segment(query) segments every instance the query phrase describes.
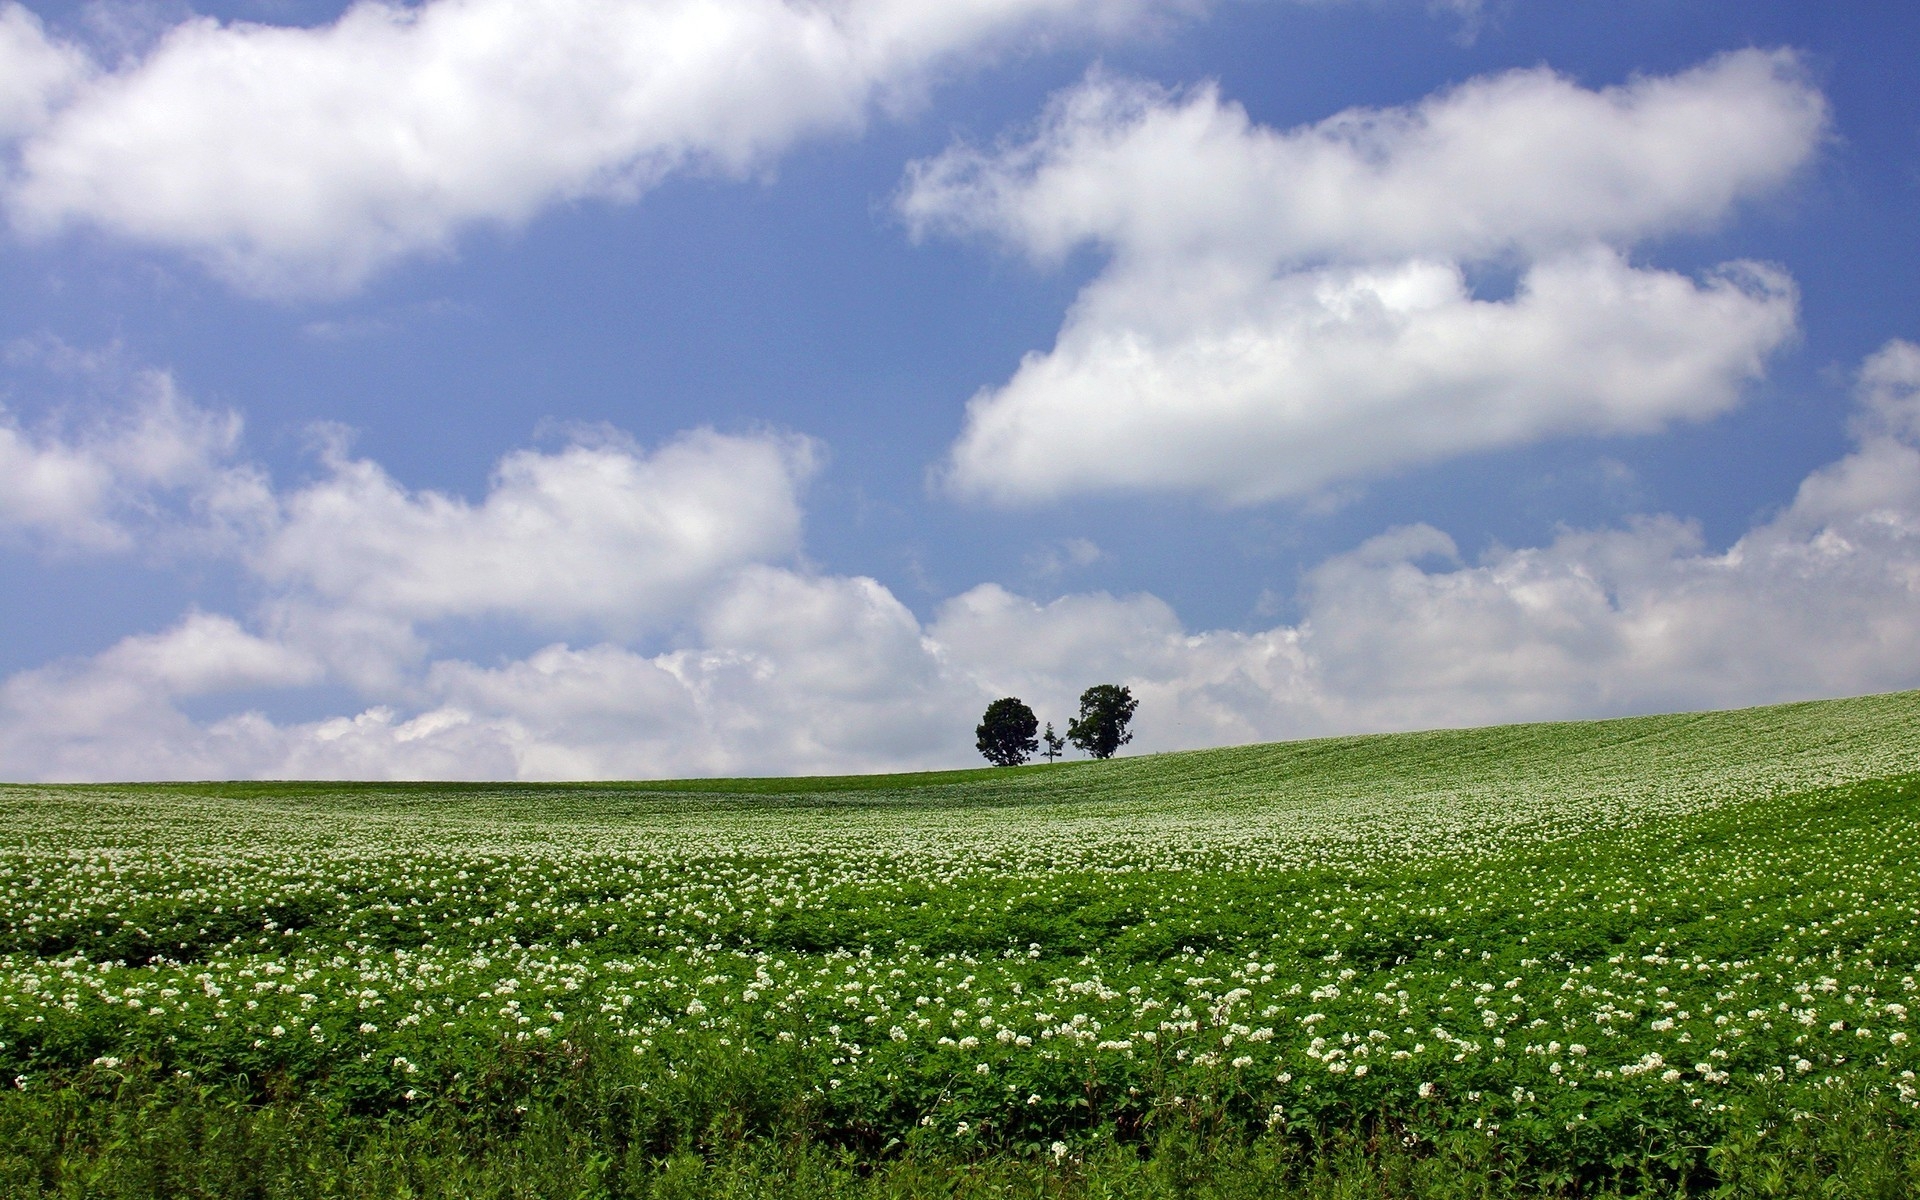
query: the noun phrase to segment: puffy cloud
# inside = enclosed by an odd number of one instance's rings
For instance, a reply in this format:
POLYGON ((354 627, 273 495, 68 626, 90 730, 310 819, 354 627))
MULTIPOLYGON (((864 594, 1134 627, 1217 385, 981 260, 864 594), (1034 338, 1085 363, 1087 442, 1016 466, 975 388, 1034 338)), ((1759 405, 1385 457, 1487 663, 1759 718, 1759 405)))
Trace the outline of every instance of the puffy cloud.
MULTIPOLYGON (((256 476, 230 462, 242 426, 237 413, 207 411, 182 398, 165 372, 146 372, 135 381, 131 402, 117 414, 95 417, 73 433, 26 430, 0 408, 0 530, 54 549, 104 551, 131 547, 135 531, 151 526, 170 499, 198 509, 203 534, 245 519, 259 501, 256 476)), ((179 513, 168 523, 177 536, 179 513)))
POLYGON ((716 592, 700 621, 698 645, 649 657, 618 646, 548 647, 521 661, 490 670, 463 662, 436 664, 431 683, 452 710, 502 715, 516 735, 506 742, 518 776, 582 778, 907 769, 954 761, 966 742, 954 719, 976 707, 976 689, 947 672, 914 616, 885 588, 869 578, 816 577, 764 566, 744 572, 716 592))
POLYGON ((1097 75, 1058 98, 1031 139, 985 151, 962 146, 911 168, 898 205, 916 232, 986 232, 1045 260, 1090 243, 1110 252, 1110 265, 1078 298, 1051 352, 1028 355, 1011 381, 974 397, 945 474, 955 492, 1001 502, 1032 502, 1080 491, 1134 487, 1197 490, 1235 504, 1310 493, 1329 484, 1454 454, 1576 432, 1639 432, 1725 410, 1795 327, 1795 290, 1781 271, 1735 262, 1699 280, 1628 263, 1623 248, 1648 236, 1712 224, 1741 199, 1776 188, 1810 160, 1825 127, 1825 104, 1788 54, 1742 51, 1681 74, 1593 92, 1541 69, 1478 80, 1405 109, 1350 112, 1293 132, 1262 128, 1208 87, 1178 95, 1097 75), (1476 297, 1467 268, 1489 264, 1518 269, 1513 296, 1476 297))
POLYGON ((54 107, 67 99, 90 74, 90 65, 82 51, 51 39, 37 15, 16 3, 0 6, 0 139, 13 139, 43 126, 54 107))
POLYGON ((1002 502, 1035 502, 1074 492, 1143 487, 1206 492, 1233 504, 1304 494, 1386 469, 1565 433, 1648 433, 1677 418, 1702 419, 1734 406, 1741 384, 1761 373, 1767 352, 1792 334, 1796 292, 1782 272, 1756 264, 1734 264, 1703 280, 1632 266, 1611 250, 1589 249, 1533 264, 1508 301, 1477 300, 1452 262, 1416 261, 1379 268, 1335 268, 1252 281, 1229 268, 1193 275, 1115 274, 1083 293, 1051 353, 1027 356, 1010 382, 970 403, 965 431, 953 449, 949 482, 960 492, 1002 502))
POLYGON ((1887 437, 1913 442, 1920 441, 1920 346, 1903 340, 1893 340, 1867 359, 1859 374, 1858 388, 1862 411, 1854 427, 1864 438, 1887 437))
POLYGON ((1042 259, 1057 259, 1084 242, 1102 245, 1124 260, 1184 261, 1218 255, 1286 265, 1436 256, 1475 260, 1517 251, 1544 253, 1597 241, 1617 243, 1712 223, 1740 199, 1772 190, 1806 164, 1826 126, 1826 105, 1788 52, 1744 51, 1720 57, 1689 71, 1595 91, 1541 68, 1473 80, 1406 108, 1350 110, 1314 125, 1284 132, 1259 126, 1211 85, 1180 93, 1101 74, 1054 98, 1031 139, 985 151, 964 145, 910 167, 899 207, 916 232, 979 232, 1002 238, 1042 259))
MULTIPOLYGON (((988 583, 951 598, 922 622, 879 582, 751 561, 714 573, 688 596, 677 644, 655 652, 615 639, 553 643, 515 660, 481 664, 446 654, 429 631, 344 591, 336 600, 308 592, 309 624, 261 617, 268 633, 250 633, 232 618, 196 613, 163 634, 128 639, 92 658, 23 672, 0 684, 0 776, 61 778, 207 776, 581 778, 906 769, 970 763, 972 721, 991 698, 1018 694, 1061 728, 1087 683, 1124 682, 1141 698, 1134 752, 1322 734, 1705 708, 1920 686, 1920 431, 1911 417, 1920 386, 1920 346, 1893 341, 1861 368, 1855 448, 1805 479, 1790 502, 1722 551, 1706 547, 1696 525, 1671 516, 1646 516, 1614 528, 1565 531, 1543 546, 1497 549, 1469 562, 1446 533, 1420 524, 1387 531, 1307 573, 1299 622, 1251 632, 1188 630, 1168 604, 1150 595, 1074 594, 1042 603, 988 583), (357 688, 356 711, 318 721, 278 722, 251 710, 201 720, 226 696, 319 683, 357 688), (377 670, 344 665, 334 654, 352 644, 377 670)), ((536 625, 541 613, 503 603, 501 610, 536 625)))
POLYGON ((7 203, 18 228, 41 234, 79 223, 197 255, 239 286, 266 293, 343 292, 398 256, 447 250, 461 230, 480 223, 518 225, 552 204, 585 197, 632 197, 675 169, 749 172, 809 134, 858 128, 875 104, 900 104, 956 58, 1071 29, 1121 31, 1156 13, 1189 6, 1152 0, 956 0, 934 5, 897 0, 657 0, 435 0, 415 6, 362 0, 324 28, 281 27, 193 18, 171 29, 147 54, 115 69, 84 70, 71 51, 48 42, 33 17, 14 3, 0 10, 0 88, 0 132, 25 133, 7 203))
POLYGON ((316 682, 322 673, 318 662, 296 650, 247 633, 231 617, 194 612, 165 633, 128 637, 95 659, 93 664, 103 675, 147 682, 171 698, 256 688, 291 686, 316 682))
POLYGON ((931 630, 952 664, 965 664, 994 694, 1021 694, 1064 712, 1081 682, 1098 677, 1127 681, 1141 697, 1141 750, 1332 733, 1723 707, 1920 686, 1920 428, 1911 418, 1920 386, 1920 347, 1896 341, 1872 357, 1860 373, 1861 439, 1852 453, 1806 478, 1791 503, 1720 553, 1706 549, 1697 525, 1671 516, 1644 517, 1614 529, 1566 531, 1545 546, 1498 550, 1468 564, 1446 534, 1422 524, 1389 531, 1313 569, 1302 590, 1300 623, 1252 633, 1186 632, 1170 609, 1152 597, 1073 596, 1043 606, 988 585, 950 601, 931 630))
POLYGON ((554 453, 519 451, 503 459, 482 502, 403 488, 375 463, 329 452, 327 477, 284 497, 280 521, 249 558, 261 578, 334 609, 411 621, 505 615, 546 627, 586 623, 630 634, 671 618, 742 564, 783 557, 797 550, 801 520, 796 490, 813 469, 813 447, 803 439, 774 436, 732 436, 697 430, 649 453, 619 444, 569 446, 554 453))
POLYGON ((1041 604, 991 584, 975 588, 943 605, 930 631, 949 665, 973 682, 981 695, 1019 695, 1063 732, 1084 688, 1094 682, 1118 682, 1130 687, 1142 704, 1131 753, 1248 742, 1323 732, 1317 671, 1298 628, 1284 627, 1252 633, 1224 631, 1188 632, 1167 603, 1150 595, 1076 594, 1041 604))
POLYGON ((1325 720, 1340 728, 1385 728, 1725 706, 1920 686, 1920 428, 1881 420, 1920 386, 1920 348, 1896 341, 1871 358, 1861 373, 1862 438, 1853 453, 1807 477, 1790 504, 1719 554, 1704 550, 1697 525, 1668 516, 1644 518, 1611 530, 1568 531, 1544 547, 1497 551, 1478 564, 1420 565, 1456 555, 1450 539, 1427 527, 1397 531, 1320 566, 1308 579, 1302 635, 1313 657, 1325 720))
POLYGON ((89 660, 59 663, 15 674, 0 685, 0 769, 11 778, 27 773, 44 778, 200 778, 268 773, 280 763, 250 738, 234 736, 232 720, 202 728, 176 707, 179 700, 227 692, 308 685, 321 680, 321 665, 303 652, 248 633, 231 617, 194 612, 166 632, 129 637, 89 660))
POLYGON ((1141 676, 1151 663, 1177 660, 1184 656, 1187 634, 1174 611, 1165 602, 1146 594, 1122 598, 1103 593, 1072 594, 1042 605, 995 584, 983 584, 943 603, 930 630, 949 664, 975 678, 984 692, 1027 697, 1051 712, 1070 702, 1079 690, 1070 686, 1076 676, 1098 679, 1141 676))
POLYGON ((209 689, 222 669, 231 688, 311 684, 321 668, 303 651, 197 617, 164 636, 130 639, 91 660, 22 673, 0 687, 0 774, 76 778, 256 775, 314 778, 604 778, 905 768, 951 763, 970 744, 955 717, 978 707, 973 685, 946 672, 912 614, 871 579, 811 577, 759 566, 718 585, 705 608, 699 646, 650 655, 620 644, 549 645, 520 660, 489 667, 458 659, 435 660, 396 702, 376 703, 350 715, 283 725, 251 710, 196 724, 172 700, 209 689))

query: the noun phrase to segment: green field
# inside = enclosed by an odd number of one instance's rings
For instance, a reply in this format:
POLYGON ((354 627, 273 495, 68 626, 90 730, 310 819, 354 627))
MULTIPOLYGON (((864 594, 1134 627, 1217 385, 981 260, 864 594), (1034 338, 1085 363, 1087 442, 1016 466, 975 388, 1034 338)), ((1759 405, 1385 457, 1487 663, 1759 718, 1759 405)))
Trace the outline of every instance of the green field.
POLYGON ((1036 767, 907 776, 584 785, 245 784, 0 787, 0 1191, 9 1196, 146 1195, 1430 1195, 1652 1193, 1905 1195, 1920 1163, 1920 998, 1920 692, 1722 713, 1325 740, 1036 767))

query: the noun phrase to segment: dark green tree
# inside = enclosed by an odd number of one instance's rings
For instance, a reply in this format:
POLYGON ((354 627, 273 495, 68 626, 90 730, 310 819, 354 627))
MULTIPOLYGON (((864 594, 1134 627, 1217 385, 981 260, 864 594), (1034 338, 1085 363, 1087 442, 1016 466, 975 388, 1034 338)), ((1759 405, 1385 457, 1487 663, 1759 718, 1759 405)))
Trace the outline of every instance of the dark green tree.
POLYGON ((1081 696, 1079 716, 1069 721, 1067 739, 1096 759, 1110 759, 1119 747, 1131 741, 1132 735, 1128 727, 1138 704, 1127 687, 1108 684, 1089 687, 1081 696))
POLYGON ((1038 747, 1036 736, 1038 721, 1031 709, 1017 698, 1009 697, 991 702, 976 730, 977 747, 990 763, 1000 767, 1023 764, 1038 747))
POLYGON ((1042 741, 1046 748, 1043 753, 1050 763, 1060 757, 1065 745, 1065 739, 1056 733, 1051 723, 1048 722, 1042 735, 1042 741))

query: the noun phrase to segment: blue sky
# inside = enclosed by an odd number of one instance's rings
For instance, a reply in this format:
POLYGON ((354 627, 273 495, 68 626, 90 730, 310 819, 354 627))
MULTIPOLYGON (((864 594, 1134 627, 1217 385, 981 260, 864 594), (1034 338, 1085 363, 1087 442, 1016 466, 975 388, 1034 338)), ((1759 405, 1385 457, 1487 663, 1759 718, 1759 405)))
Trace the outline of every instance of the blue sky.
POLYGON ((394 8, 265 2, 0 7, 0 777, 611 777, 884 769, 965 765, 985 702, 1015 693, 1060 726, 1091 682, 1134 687, 1141 751, 1341 732, 1711 707, 1920 686, 1920 365, 1915 201, 1920 198, 1920 14, 1892 5, 980 0, 650 0, 445 0, 394 8))

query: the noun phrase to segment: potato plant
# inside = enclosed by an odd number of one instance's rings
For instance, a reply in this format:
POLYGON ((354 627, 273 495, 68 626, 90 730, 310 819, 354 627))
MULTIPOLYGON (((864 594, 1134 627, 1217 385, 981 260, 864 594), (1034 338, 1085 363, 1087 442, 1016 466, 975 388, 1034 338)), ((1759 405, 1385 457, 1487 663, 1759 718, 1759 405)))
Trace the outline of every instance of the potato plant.
POLYGON ((1092 1147, 1188 1128, 1302 1142, 1363 1127, 1421 1154, 1473 1140, 1544 1183, 1710 1172, 1713 1149, 1864 1103, 1883 1113, 1920 1112, 1920 779, 1920 697, 1905 695, 1711 715, 1312 742, 933 777, 577 786, 199 785, 0 788, 0 1071, 22 1097, 168 1079, 323 1099, 334 1111, 408 1121, 521 1109, 580 1071, 613 1072, 629 1119, 671 1150, 694 1114, 760 1130, 799 1119, 811 1137, 876 1157, 911 1150, 1071 1161, 1092 1147))

